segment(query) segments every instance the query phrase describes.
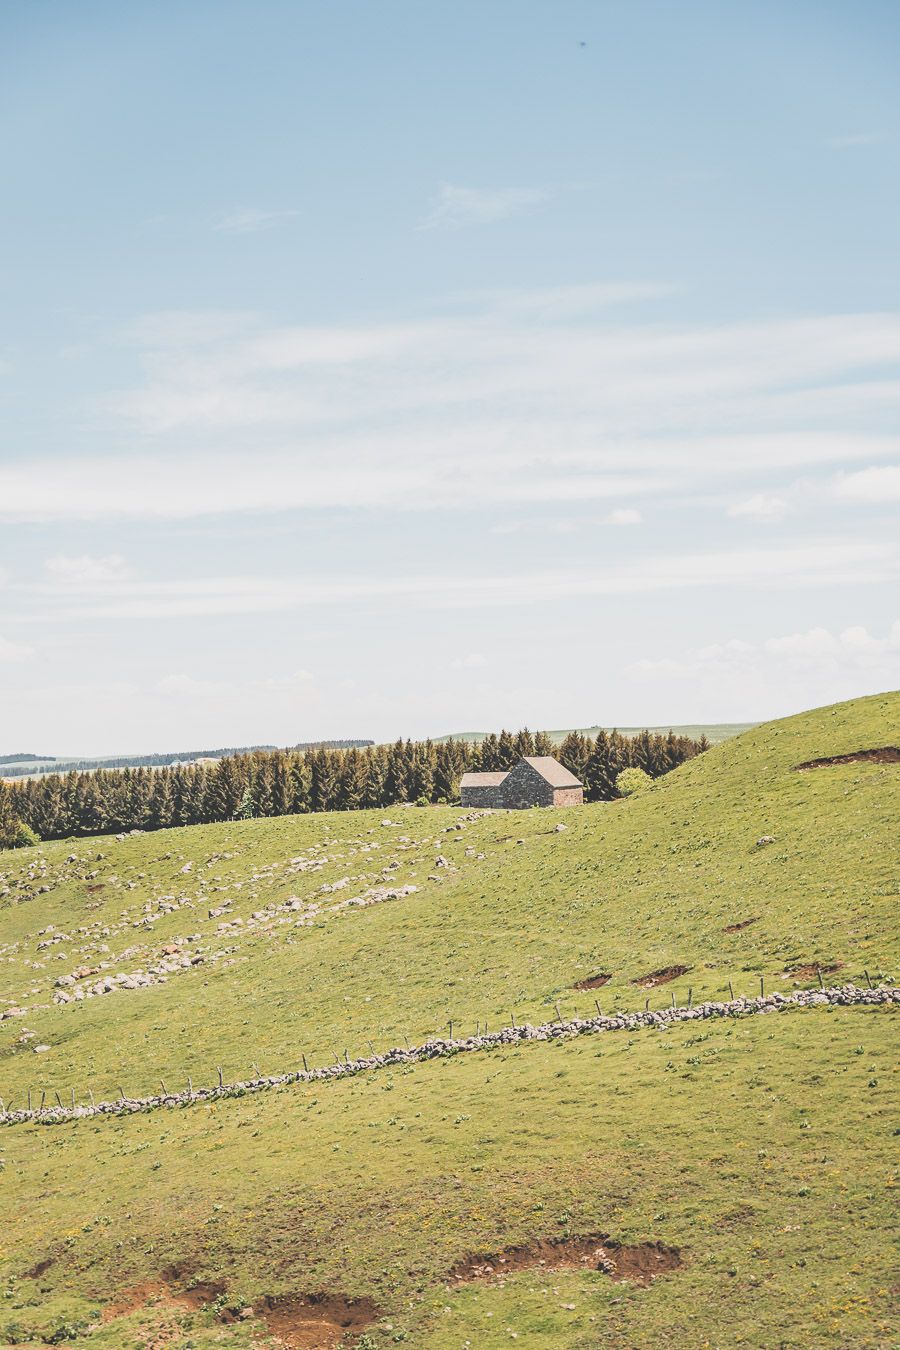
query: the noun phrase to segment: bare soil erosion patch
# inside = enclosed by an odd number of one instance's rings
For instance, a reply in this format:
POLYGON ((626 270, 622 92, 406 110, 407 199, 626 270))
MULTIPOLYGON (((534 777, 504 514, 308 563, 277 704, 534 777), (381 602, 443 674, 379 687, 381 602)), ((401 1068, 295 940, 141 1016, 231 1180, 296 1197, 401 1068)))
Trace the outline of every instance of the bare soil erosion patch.
POLYGON ((867 749, 835 756, 819 758, 793 765, 793 771, 802 772, 818 768, 858 762, 870 762, 880 764, 900 763, 900 748, 893 746, 888 746, 879 748, 867 749))
POLYGON ((686 965, 676 965, 667 968, 663 968, 632 980, 633 984, 646 989, 650 989, 680 977, 689 971, 690 967, 686 965))
POLYGON ((301 1295, 269 1296, 255 1303, 252 1311, 266 1322, 269 1332, 291 1350, 331 1350, 339 1345, 351 1345, 359 1333, 379 1316, 379 1310, 373 1300, 367 1297, 350 1298, 335 1294, 318 1293, 301 1295))
MULTIPOLYGON (((352 1298, 330 1293, 263 1296, 252 1305, 251 1313, 265 1322, 269 1333, 287 1350, 334 1350, 339 1346, 351 1346, 362 1331, 380 1315, 377 1305, 368 1297, 352 1298)), ((160 1305, 198 1310, 212 1303, 226 1292, 221 1282, 199 1282, 186 1287, 172 1288, 171 1271, 164 1273, 163 1282, 147 1282, 128 1289, 104 1309, 102 1320, 107 1323, 149 1305, 160 1305)), ((232 1324, 242 1316, 236 1305, 216 1310, 216 1321, 232 1324)))
POLYGON ((732 933, 740 931, 759 921, 759 916, 754 916, 747 919, 725 926, 722 931, 726 933, 732 933))
POLYGON ((578 990, 588 990, 602 987, 609 983, 612 977, 609 973, 599 973, 576 982, 573 987, 578 990))
POLYGON ((789 968, 783 972, 783 978, 810 980, 820 974, 824 975, 832 973, 844 967, 844 962, 839 961, 828 964, 809 963, 789 968))
POLYGON ((462 1283, 482 1279, 501 1278, 514 1271, 535 1268, 550 1271, 571 1268, 602 1271, 615 1280, 628 1280, 646 1286, 659 1275, 677 1269, 683 1264, 680 1250, 658 1241, 649 1241, 631 1245, 621 1244, 603 1235, 585 1237, 540 1239, 528 1244, 510 1247, 493 1255, 478 1255, 467 1257, 448 1272, 450 1281, 462 1283))

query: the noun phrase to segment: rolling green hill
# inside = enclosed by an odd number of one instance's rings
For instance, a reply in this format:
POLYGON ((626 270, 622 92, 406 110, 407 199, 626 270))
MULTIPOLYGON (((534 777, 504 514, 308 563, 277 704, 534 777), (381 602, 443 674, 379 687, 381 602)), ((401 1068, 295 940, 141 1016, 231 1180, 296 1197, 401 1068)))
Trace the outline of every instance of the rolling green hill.
MULTIPOLYGON (((890 1228, 895 1149, 891 1068, 897 1023, 890 1010, 842 1007, 514 1047, 146 1115, 0 1128, 4 1222, 0 1231, 0 1345, 41 1338, 83 1346, 277 1344, 336 1347, 344 1322, 360 1346, 590 1348, 596 1346, 889 1346, 890 1228), (648 1284, 577 1266, 558 1271, 521 1253, 476 1279, 452 1273, 470 1255, 603 1234, 636 1264, 677 1251, 669 1271, 648 1284)), ((48 845, 0 855, 0 1093, 5 1101, 144 1095, 168 1087, 275 1072, 428 1037, 446 1029, 542 1020, 595 1006, 619 1010, 737 993, 816 984, 817 966, 831 983, 896 975, 900 765, 859 761, 796 772, 799 762, 900 743, 900 694, 885 694, 757 727, 684 765, 635 799, 554 812, 476 814, 446 807, 290 817, 48 845)))

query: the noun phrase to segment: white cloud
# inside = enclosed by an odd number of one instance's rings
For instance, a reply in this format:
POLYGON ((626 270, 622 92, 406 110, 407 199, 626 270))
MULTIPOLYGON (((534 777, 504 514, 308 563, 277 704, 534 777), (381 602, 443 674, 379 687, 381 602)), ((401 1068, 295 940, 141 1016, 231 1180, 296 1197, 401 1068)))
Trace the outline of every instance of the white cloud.
POLYGON ((488 658, 482 653, 473 652, 459 658, 454 659, 451 664, 451 669, 478 669, 486 667, 489 663, 488 658))
POLYGON ((276 211, 255 209, 246 209, 227 213, 219 218, 212 227, 217 231, 232 234, 249 234, 268 230, 296 217, 301 213, 295 210, 280 210, 276 211))
POLYGON ((618 508, 607 514, 603 519, 602 523, 614 526, 630 526, 642 523, 643 518, 641 514, 638 510, 631 508, 618 508))
POLYGON ((12 664, 26 661, 35 655, 34 648, 26 644, 6 639, 0 637, 0 664, 12 664))
POLYGON ((429 215, 420 228, 457 228, 474 225, 492 224, 520 213, 547 200, 548 193, 541 189, 508 188, 502 189, 475 189, 442 182, 429 215))
POLYGON ((80 588, 31 587, 36 603, 28 615, 30 621, 183 617, 253 613, 278 613, 306 607, 404 602, 434 608, 470 608, 529 605, 561 599, 648 594, 691 589, 750 586, 783 590, 891 581, 900 578, 900 543, 826 539, 820 542, 796 542, 774 547, 700 553, 652 555, 586 568, 475 576, 457 573, 393 576, 237 576, 178 581, 134 581, 117 583, 114 589, 105 583, 83 583, 80 588))
POLYGON ((763 493, 757 493, 746 499, 730 506, 727 513, 732 517, 742 517, 764 523, 776 523, 782 521, 789 510, 788 503, 781 497, 763 493))
POLYGON ((642 658, 626 667, 626 674, 649 676, 663 675, 691 680, 729 675, 753 675, 775 680, 781 674, 808 675, 817 671, 831 674, 877 671, 889 678, 900 677, 900 623, 898 619, 882 637, 874 636, 863 626, 852 626, 836 632, 820 626, 751 643, 741 639, 732 639, 695 649, 680 657, 642 658))
POLYGON ((826 142, 829 147, 835 149, 843 149, 867 146, 879 142, 882 138, 880 134, 875 132, 856 132, 832 137, 826 142))
POLYGON ((133 324, 123 341, 142 364, 143 377, 107 399, 100 410, 117 449, 104 453, 10 460, 0 466, 0 522, 125 519, 186 519, 220 514, 324 509, 421 510, 605 502, 612 498, 725 496, 739 515, 775 519, 784 498, 776 474, 842 467, 845 473, 833 492, 847 500, 882 499, 900 471, 876 467, 900 456, 900 438, 878 428, 900 387, 881 381, 886 402, 868 398, 880 368, 900 364, 900 314, 862 314, 709 326, 610 323, 603 304, 640 296, 651 282, 619 282, 531 291, 479 299, 473 311, 417 320, 349 325, 271 325, 252 313, 163 312, 133 324), (841 384, 837 403, 826 386, 841 384))
POLYGON ((890 502, 900 501, 900 464, 880 467, 874 467, 851 473, 840 474, 833 483, 833 492, 838 499, 855 503, 879 505, 890 502))
POLYGON ((586 314, 613 306, 667 298, 678 293, 680 288, 670 283, 640 281, 636 282, 605 282, 541 288, 533 290, 502 290, 476 292, 469 298, 490 306, 493 310, 513 315, 524 314, 563 318, 586 314))
POLYGON ((155 684, 153 692, 181 699, 188 698, 205 700, 228 692, 234 687, 226 682, 198 679, 188 675, 172 673, 163 677, 155 684))
POLYGON ((122 555, 117 553, 100 556, 83 555, 74 557, 59 555, 47 559, 44 565, 47 572, 53 581, 66 586, 78 586, 95 583, 112 583, 130 580, 134 575, 134 571, 122 555))

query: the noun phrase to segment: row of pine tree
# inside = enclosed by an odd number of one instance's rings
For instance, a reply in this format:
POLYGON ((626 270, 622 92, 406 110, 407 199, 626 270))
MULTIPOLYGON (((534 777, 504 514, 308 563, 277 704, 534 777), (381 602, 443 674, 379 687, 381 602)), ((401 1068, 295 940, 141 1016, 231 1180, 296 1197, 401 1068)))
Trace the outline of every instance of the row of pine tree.
POLYGON ((525 731, 514 734, 504 731, 479 743, 398 741, 392 745, 361 748, 260 751, 223 758, 214 765, 186 765, 46 775, 7 787, 0 781, 0 795, 9 798, 0 808, 45 839, 119 832, 133 829, 150 830, 201 823, 322 811, 385 807, 401 803, 452 803, 459 800, 459 777, 468 770, 498 770, 511 767, 523 755, 553 754, 583 781, 587 801, 610 800, 618 796, 614 780, 622 769, 636 765, 655 779, 706 748, 706 740, 642 732, 633 738, 601 731, 595 739, 573 732, 556 748, 545 733, 525 731))

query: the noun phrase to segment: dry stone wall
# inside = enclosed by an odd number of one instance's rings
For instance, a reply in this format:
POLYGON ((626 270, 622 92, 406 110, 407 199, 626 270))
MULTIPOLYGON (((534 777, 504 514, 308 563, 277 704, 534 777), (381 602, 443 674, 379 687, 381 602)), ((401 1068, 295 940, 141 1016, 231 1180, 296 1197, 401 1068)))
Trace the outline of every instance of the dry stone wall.
POLYGON ((851 984, 818 990, 800 990, 789 994, 773 993, 752 998, 705 1002, 697 1005, 589 1018, 559 1019, 542 1025, 511 1025, 494 1032, 460 1038, 434 1038, 417 1047, 399 1048, 355 1060, 337 1061, 332 1065, 214 1086, 148 1097, 98 1103, 63 1105, 59 1098, 56 1105, 34 1109, 0 1101, 0 1125, 35 1123, 49 1125, 106 1115, 117 1116, 237 1097, 276 1087, 343 1078, 365 1072, 476 1051, 487 1051, 527 1041, 547 1041, 620 1031, 661 1030, 676 1023, 774 1013, 809 1008, 856 1007, 900 1007, 900 987, 888 985, 865 990, 851 984))

